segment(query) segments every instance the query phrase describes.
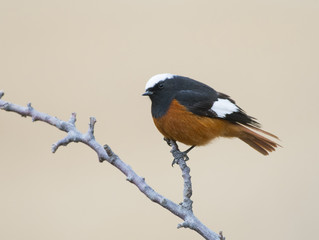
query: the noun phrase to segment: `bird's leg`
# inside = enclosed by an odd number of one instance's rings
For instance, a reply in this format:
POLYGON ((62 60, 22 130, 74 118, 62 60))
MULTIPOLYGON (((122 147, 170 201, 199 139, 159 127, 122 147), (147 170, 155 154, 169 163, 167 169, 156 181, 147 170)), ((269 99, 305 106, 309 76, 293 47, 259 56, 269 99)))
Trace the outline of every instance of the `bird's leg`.
POLYGON ((182 153, 186 154, 190 152, 196 145, 194 145, 192 146, 182 153))
POLYGON ((189 159, 188 155, 187 154, 196 146, 194 145, 192 146, 185 151, 181 152, 184 156, 182 157, 184 157, 184 161, 188 161, 189 159))

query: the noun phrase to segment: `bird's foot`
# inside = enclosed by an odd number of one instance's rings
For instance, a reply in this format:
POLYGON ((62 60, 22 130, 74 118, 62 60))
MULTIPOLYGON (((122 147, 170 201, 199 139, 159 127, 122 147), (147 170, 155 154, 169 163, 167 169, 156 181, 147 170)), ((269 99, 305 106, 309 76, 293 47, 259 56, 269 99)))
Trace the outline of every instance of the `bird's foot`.
POLYGON ((188 161, 189 159, 188 155, 187 154, 196 146, 194 145, 192 146, 185 151, 181 152, 177 147, 177 151, 173 153, 174 159, 172 162, 172 167, 176 164, 178 164, 178 161, 181 159, 185 160, 183 161, 188 161))

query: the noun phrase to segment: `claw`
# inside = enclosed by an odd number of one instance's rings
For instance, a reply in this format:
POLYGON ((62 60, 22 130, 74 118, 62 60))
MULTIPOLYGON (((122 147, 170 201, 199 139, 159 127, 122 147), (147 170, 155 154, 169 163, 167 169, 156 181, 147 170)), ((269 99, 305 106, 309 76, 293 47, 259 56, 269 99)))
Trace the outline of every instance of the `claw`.
MULTIPOLYGON (((187 155, 195 146, 196 145, 192 146, 185 151, 184 152, 180 152, 181 156, 184 160, 184 161, 188 161, 189 159, 188 155, 187 155)), ((173 158, 175 159, 173 160, 171 165, 172 167, 176 164, 178 164, 178 160, 176 159, 180 159, 178 157, 177 158, 173 158)))
MULTIPOLYGON (((184 161, 188 161, 189 159, 189 158, 186 152, 180 152, 181 156, 182 157, 184 161)), ((181 158, 178 157, 176 158, 174 158, 171 165, 173 168, 176 163, 177 165, 179 161, 177 161, 181 158)))
POLYGON ((177 164, 176 158, 175 160, 174 158, 171 164, 171 165, 173 168, 175 164, 177 164))
POLYGON ((174 158, 171 165, 172 167, 176 164, 179 164, 179 160, 182 159, 185 161, 188 161, 189 159, 188 155, 187 154, 196 146, 194 145, 192 146, 187 149, 186 151, 182 152, 180 151, 178 146, 176 142, 176 141, 170 139, 164 138, 168 145, 172 147, 171 153, 173 154, 174 158))

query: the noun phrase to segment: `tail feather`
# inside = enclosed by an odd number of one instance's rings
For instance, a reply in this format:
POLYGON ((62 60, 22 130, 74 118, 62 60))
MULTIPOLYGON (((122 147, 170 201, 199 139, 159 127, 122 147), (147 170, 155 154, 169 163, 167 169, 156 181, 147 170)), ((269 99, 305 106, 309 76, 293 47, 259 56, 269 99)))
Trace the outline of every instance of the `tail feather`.
MULTIPOLYGON (((275 151, 276 147, 280 146, 280 145, 273 141, 241 125, 239 125, 240 127, 240 132, 238 138, 240 139, 259 152, 264 155, 268 155, 269 153, 270 152, 275 151)), ((278 137, 272 134, 258 128, 252 127, 252 129, 259 131, 270 136, 278 139, 278 137)))
POLYGON ((254 126, 249 125, 249 128, 251 128, 260 132, 267 135, 277 139, 280 139, 275 135, 259 128, 254 126))
POLYGON ((241 138, 239 138, 253 148, 259 152, 264 155, 268 155, 269 154, 267 150, 266 150, 262 147, 253 141, 247 139, 241 138))

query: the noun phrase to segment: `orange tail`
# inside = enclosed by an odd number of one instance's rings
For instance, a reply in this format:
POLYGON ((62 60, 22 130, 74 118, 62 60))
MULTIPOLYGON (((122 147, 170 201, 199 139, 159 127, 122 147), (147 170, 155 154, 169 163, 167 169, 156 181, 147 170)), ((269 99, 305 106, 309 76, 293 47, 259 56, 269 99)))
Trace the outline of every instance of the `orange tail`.
MULTIPOLYGON (((280 145, 273 141, 251 130, 246 127, 241 125, 236 125, 240 127, 238 129, 239 131, 238 138, 245 142, 246 143, 259 152, 264 155, 268 155, 269 153, 270 152, 275 151, 276 147, 280 146, 280 145)), ((261 132, 270 136, 278 139, 278 137, 270 133, 260 129, 253 127, 252 126, 253 129, 261 132)))

